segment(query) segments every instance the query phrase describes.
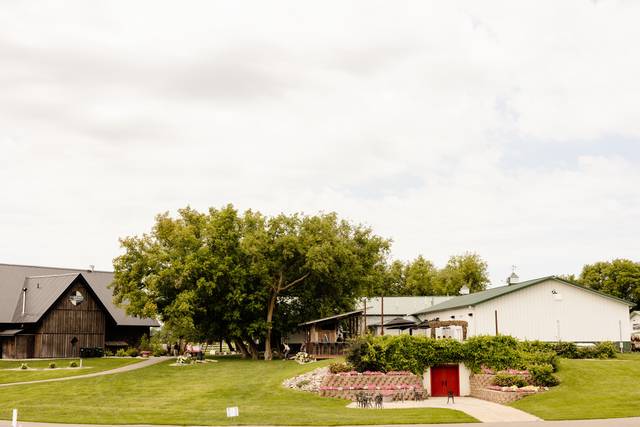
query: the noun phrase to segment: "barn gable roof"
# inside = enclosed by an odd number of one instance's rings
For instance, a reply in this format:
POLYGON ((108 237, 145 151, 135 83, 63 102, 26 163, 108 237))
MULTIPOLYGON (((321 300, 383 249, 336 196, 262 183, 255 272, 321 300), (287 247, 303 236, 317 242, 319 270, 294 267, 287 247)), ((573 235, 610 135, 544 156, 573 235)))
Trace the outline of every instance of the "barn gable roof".
POLYGON ((84 279, 109 314, 119 326, 158 326, 158 322, 154 319, 142 318, 127 315, 124 309, 115 305, 113 301, 113 294, 109 286, 113 281, 113 276, 112 272, 17 265, 0 264, 0 323, 35 323, 48 310, 79 275, 84 279), (22 296, 23 288, 27 289, 25 316, 22 316, 22 296))
POLYGON ((459 296, 444 302, 414 313, 414 315, 432 313, 446 310, 478 305, 479 304, 535 285, 550 280, 554 280, 580 289, 627 305, 631 307, 635 305, 634 303, 585 287, 579 285, 556 276, 547 276, 540 278, 521 282, 516 284, 512 284, 493 288, 483 291, 459 296))

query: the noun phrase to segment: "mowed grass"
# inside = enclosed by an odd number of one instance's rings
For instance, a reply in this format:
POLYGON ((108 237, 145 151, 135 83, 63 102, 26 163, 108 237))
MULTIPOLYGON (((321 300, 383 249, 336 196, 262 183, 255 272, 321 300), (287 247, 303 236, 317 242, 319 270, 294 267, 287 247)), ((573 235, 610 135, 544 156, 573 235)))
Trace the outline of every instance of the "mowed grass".
POLYGON ((263 425, 330 425, 475 422, 474 418, 457 411, 446 409, 360 410, 346 408, 347 400, 323 398, 311 393, 286 389, 280 385, 284 379, 327 364, 327 361, 306 365, 299 365, 292 361, 249 361, 221 357, 218 362, 173 368, 168 362, 121 374, 62 382, 14 386, 0 390, 0 419, 10 419, 12 408, 19 408, 21 420, 69 423, 126 424, 218 425, 244 424, 263 425), (240 414, 237 418, 227 418, 225 408, 238 405, 240 414))
POLYGON ((561 384, 547 392, 538 395, 527 397, 511 405, 546 420, 591 419, 640 416, 640 387, 637 381, 640 376, 640 354, 624 354, 613 360, 561 360, 557 375, 561 379, 561 384))
POLYGON ((0 360, 0 384, 40 380, 82 375, 90 373, 108 370, 135 363, 140 362, 142 359, 132 358, 91 358, 82 360, 83 368, 67 369, 72 360, 80 364, 80 359, 25 360, 19 361, 15 360, 0 360), (34 368, 36 369, 18 370, 13 370, 22 366, 22 363, 26 363, 29 368, 34 368), (48 367, 51 362, 56 364, 56 369, 49 369, 48 367))

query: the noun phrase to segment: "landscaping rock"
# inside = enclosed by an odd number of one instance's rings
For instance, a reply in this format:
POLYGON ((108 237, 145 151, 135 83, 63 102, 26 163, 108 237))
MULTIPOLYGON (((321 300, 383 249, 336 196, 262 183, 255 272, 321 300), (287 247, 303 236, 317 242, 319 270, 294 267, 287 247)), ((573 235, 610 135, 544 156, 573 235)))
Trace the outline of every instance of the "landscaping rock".
POLYGON ((282 384, 285 387, 293 389, 311 392, 318 393, 323 380, 329 373, 329 367, 322 367, 324 368, 319 368, 304 374, 291 378, 285 380, 282 384))

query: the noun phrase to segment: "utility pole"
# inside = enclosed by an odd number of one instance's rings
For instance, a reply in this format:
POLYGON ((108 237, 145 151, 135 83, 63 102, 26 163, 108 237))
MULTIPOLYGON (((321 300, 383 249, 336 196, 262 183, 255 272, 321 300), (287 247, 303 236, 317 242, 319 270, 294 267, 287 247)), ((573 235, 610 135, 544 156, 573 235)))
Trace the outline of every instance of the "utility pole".
POLYGON ((381 335, 384 335, 384 295, 382 295, 381 298, 381 335))

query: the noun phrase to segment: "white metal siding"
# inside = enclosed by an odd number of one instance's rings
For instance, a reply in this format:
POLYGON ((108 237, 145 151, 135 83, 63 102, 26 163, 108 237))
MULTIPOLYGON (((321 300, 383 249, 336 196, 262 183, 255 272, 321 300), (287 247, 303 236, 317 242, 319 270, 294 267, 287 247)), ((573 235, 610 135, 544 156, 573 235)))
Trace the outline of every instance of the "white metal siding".
POLYGON ((477 305, 474 310, 460 309, 430 314, 430 318, 438 316, 442 320, 448 320, 452 314, 457 317, 464 312, 473 312, 473 321, 469 322, 468 335, 495 335, 495 311, 497 310, 499 334, 511 335, 520 339, 550 341, 619 341, 622 334, 622 341, 630 341, 631 329, 629 317, 629 307, 623 303, 551 279, 541 283, 494 299, 477 305), (562 296, 562 300, 554 300, 553 289, 562 296))

